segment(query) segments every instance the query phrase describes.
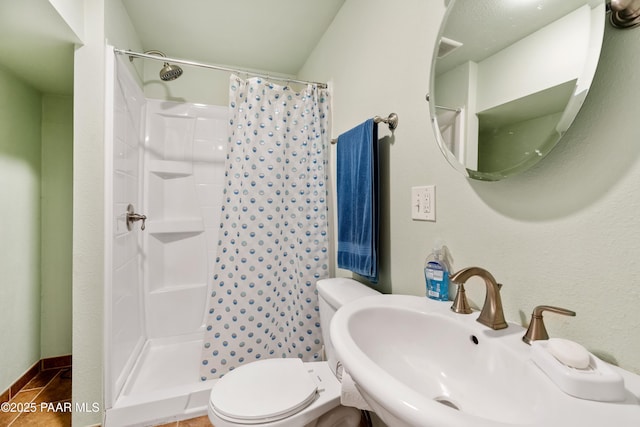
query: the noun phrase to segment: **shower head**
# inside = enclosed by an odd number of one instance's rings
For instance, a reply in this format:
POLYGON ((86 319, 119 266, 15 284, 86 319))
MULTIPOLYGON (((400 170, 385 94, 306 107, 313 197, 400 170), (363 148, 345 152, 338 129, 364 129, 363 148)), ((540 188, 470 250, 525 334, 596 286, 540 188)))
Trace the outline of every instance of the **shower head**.
POLYGON ((163 67, 159 73, 161 80, 165 81, 169 81, 174 80, 181 76, 183 72, 182 68, 176 65, 172 65, 166 62, 165 62, 163 67))
MULTIPOLYGON (((161 80, 166 81, 171 81, 176 79, 182 75, 183 71, 179 66, 170 64, 167 62, 165 62, 163 67, 159 73, 161 80)), ((150 50, 143 53, 150 55, 155 55, 163 57, 167 57, 163 52, 156 50, 150 50)))

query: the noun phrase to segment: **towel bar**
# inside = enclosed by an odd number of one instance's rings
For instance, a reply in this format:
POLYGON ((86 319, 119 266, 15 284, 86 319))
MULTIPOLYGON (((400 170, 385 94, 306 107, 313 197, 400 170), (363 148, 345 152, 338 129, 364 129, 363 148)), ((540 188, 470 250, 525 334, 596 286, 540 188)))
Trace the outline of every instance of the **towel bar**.
MULTIPOLYGON (((375 124, 376 123, 386 123, 391 131, 395 130, 397 128, 398 124, 398 115, 395 113, 391 113, 388 117, 384 118, 380 116, 376 115, 373 119, 375 124)), ((332 140, 331 138, 331 144, 335 144, 338 142, 337 138, 333 138, 332 140)))

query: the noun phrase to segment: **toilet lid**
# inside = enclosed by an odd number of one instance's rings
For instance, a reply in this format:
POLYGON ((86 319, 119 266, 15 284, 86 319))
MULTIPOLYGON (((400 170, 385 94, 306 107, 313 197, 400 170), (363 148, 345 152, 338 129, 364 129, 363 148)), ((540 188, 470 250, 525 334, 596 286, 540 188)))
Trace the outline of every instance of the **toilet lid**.
POLYGON ((317 385, 308 373, 300 359, 291 358, 289 359, 271 359, 253 362, 242 366, 226 374, 213 385, 210 401, 213 408, 220 417, 232 421, 241 421, 248 424, 282 419, 298 412, 308 406, 316 397, 317 385))

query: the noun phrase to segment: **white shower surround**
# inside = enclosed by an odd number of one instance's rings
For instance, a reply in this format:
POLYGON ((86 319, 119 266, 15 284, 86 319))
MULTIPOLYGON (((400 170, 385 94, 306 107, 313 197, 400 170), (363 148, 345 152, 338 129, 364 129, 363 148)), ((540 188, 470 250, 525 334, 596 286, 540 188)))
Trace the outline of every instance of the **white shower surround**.
POLYGON ((106 177, 112 174, 113 181, 107 183, 107 205, 113 208, 113 221, 107 224, 107 239, 112 247, 108 250, 105 294, 105 426, 146 425, 193 417, 205 414, 212 381, 201 382, 198 372, 204 329, 206 295, 213 268, 221 205, 228 109, 224 107, 146 99, 124 62, 119 57, 114 66, 117 70, 113 79, 113 136, 107 139, 106 177), (129 202, 134 205, 136 212, 147 215, 146 229, 142 232, 138 221, 131 231, 127 230, 124 212, 129 202))

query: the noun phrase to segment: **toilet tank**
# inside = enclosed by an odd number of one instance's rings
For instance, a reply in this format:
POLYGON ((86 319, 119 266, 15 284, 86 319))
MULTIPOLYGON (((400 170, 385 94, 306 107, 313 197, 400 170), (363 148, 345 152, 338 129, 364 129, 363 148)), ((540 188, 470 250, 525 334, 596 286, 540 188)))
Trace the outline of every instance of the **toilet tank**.
POLYGON ((337 362, 333 346, 330 337, 330 323, 333 316, 338 309, 345 304, 356 299, 367 296, 380 294, 379 292, 357 281, 350 278, 331 278, 329 279, 322 279, 317 282, 317 286, 319 301, 320 318, 322 335, 324 343, 325 357, 329 364, 330 369, 335 373, 337 362))

